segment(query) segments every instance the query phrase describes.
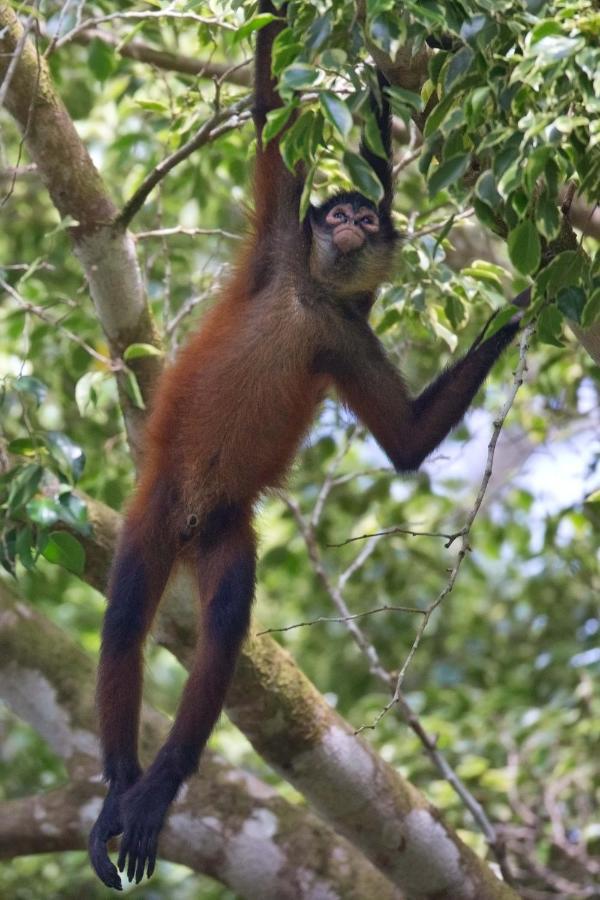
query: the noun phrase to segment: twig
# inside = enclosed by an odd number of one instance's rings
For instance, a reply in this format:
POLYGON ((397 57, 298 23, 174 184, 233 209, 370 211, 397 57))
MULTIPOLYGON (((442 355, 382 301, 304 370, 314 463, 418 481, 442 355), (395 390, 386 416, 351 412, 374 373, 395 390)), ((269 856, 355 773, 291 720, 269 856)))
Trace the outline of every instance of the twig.
POLYGON ((312 530, 318 526, 324 505, 335 482, 335 473, 341 461, 347 452, 354 436, 357 430, 357 426, 353 425, 350 429, 328 468, 315 503, 310 520, 310 526, 312 530))
POLYGON ((320 616, 314 619, 295 623, 291 625, 267 629, 257 632, 257 636, 268 634, 290 631, 302 627, 310 626, 322 623, 335 623, 346 622, 379 613, 388 611, 409 613, 410 614, 423 614, 424 610, 414 607, 410 607, 391 605, 386 604, 366 611, 346 616, 338 616, 332 617, 320 616))
MULTIPOLYGON (((429 225, 417 231, 407 233, 405 240, 410 241, 436 232, 443 229, 449 220, 445 218, 445 220, 432 223, 429 225)), ((474 215, 474 209, 470 207, 460 213, 458 213, 454 216, 453 225, 467 219, 474 215)))
POLYGON ((222 134, 236 127, 243 121, 249 117, 247 110, 251 103, 251 97, 246 97, 223 110, 216 111, 213 116, 205 122, 192 138, 176 151, 160 162, 149 174, 125 205, 116 222, 123 227, 127 227, 136 214, 140 210, 151 191, 176 165, 188 157, 196 150, 213 140, 222 134))
POLYGON ((316 574, 338 611, 340 618, 344 620, 349 631, 361 651, 367 659, 371 673, 384 682, 387 686, 391 688, 390 676, 383 665, 375 648, 356 623, 346 603, 341 591, 331 583, 321 560, 313 528, 304 518, 296 501, 290 497, 285 497, 284 501, 292 513, 304 538, 311 563, 316 574))
POLYGON ((330 543, 326 545, 329 548, 339 548, 354 542, 376 537, 383 537, 396 534, 402 534, 415 537, 419 537, 423 536, 444 539, 448 542, 444 545, 449 548, 453 542, 461 535, 461 531, 453 533, 418 531, 402 527, 394 527, 377 532, 364 534, 349 538, 339 543, 330 543))
POLYGON ((38 0, 35 0, 30 14, 23 25, 23 30, 20 36, 0 86, 0 108, 4 105, 7 94, 29 34, 32 29, 37 16, 38 0))
POLYGON ((55 42, 53 49, 58 49, 76 38, 79 34, 104 23, 117 20, 143 21, 153 19, 176 19, 195 22, 204 25, 215 26, 232 31, 236 31, 236 26, 219 19, 204 17, 192 12, 185 12, 172 8, 168 8, 158 11, 148 10, 143 12, 133 11, 116 12, 84 20, 61 38, 55 42))
POLYGON ((182 226, 174 226, 176 227, 165 228, 146 231, 136 232, 133 236, 136 241, 144 240, 152 238, 161 238, 179 235, 194 237, 199 236, 219 236, 227 239, 238 240, 242 239, 241 235, 229 232, 222 229, 186 228, 182 226))
POLYGON ((93 347, 80 337, 51 316, 47 312, 44 308, 31 303, 23 298, 10 284, 0 277, 0 285, 25 311, 34 315, 46 323, 51 325, 62 333, 68 338, 79 346, 83 348, 88 354, 114 372, 124 369, 124 364, 120 361, 113 360, 96 351, 93 347))
POLYGON ((475 501, 463 528, 459 533, 461 542, 455 563, 451 570, 447 583, 435 600, 428 606, 422 619, 407 657, 398 674, 393 696, 370 725, 363 725, 360 730, 375 728, 392 707, 400 701, 403 681, 432 615, 452 590, 463 562, 469 550, 469 535, 474 521, 479 511, 492 474, 494 455, 497 442, 505 420, 514 402, 517 393, 523 382, 526 365, 526 357, 530 338, 536 326, 531 322, 523 331, 520 343, 519 361, 514 375, 513 386, 503 407, 494 423, 493 429, 489 444, 485 469, 475 501))
MULTIPOLYGON (((297 504, 292 498, 284 497, 284 501, 294 516, 305 542, 313 568, 340 615, 332 618, 320 617, 314 621, 339 621, 344 623, 359 648, 366 658, 371 673, 388 691, 393 688, 395 680, 380 661, 377 651, 357 624, 356 619, 382 611, 387 607, 383 607, 356 614, 351 614, 343 597, 340 582, 346 583, 351 573, 357 569, 355 560, 340 579, 337 586, 332 585, 322 563, 313 529, 310 523, 303 516, 297 504)), ((436 745, 435 739, 428 734, 402 694, 396 704, 396 711, 416 735, 433 765, 448 782, 480 828, 494 853, 506 880, 511 879, 507 868, 503 848, 499 845, 496 831, 481 805, 464 784, 436 745)), ((425 616, 426 611, 422 609, 391 606, 389 608, 425 616)), ((285 631, 314 623, 306 622, 271 631, 285 631)))

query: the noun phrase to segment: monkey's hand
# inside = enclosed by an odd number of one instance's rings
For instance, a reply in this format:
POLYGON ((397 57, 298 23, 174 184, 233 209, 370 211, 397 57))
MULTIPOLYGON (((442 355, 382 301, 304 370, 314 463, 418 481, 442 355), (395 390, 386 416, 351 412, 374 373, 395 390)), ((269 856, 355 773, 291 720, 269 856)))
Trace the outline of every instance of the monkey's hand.
POLYGON ((127 865, 127 879, 139 884, 143 878, 145 869, 149 879, 155 868, 159 836, 166 814, 175 792, 167 788, 149 770, 144 777, 121 798, 121 813, 123 825, 119 856, 117 866, 122 873, 127 865))
POLYGON ((124 789, 119 790, 116 785, 111 784, 98 819, 92 829, 89 840, 89 854, 92 865, 97 875, 107 887, 122 890, 121 881, 117 869, 108 856, 107 845, 109 839, 119 834, 123 831, 120 809, 120 798, 124 789))

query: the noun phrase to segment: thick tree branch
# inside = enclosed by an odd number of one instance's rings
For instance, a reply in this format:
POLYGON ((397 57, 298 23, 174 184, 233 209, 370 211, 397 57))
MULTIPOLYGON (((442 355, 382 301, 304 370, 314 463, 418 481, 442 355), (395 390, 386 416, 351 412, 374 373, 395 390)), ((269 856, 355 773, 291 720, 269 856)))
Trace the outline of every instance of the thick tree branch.
MULTIPOLYGON (((111 356, 119 365, 127 345, 134 342, 157 344, 157 336, 150 319, 133 240, 125 230, 114 225, 117 211, 64 105, 54 90, 47 66, 30 39, 23 40, 24 31, 16 15, 8 5, 1 3, 0 8, 0 83, 6 84, 5 105, 20 127, 25 145, 60 215, 74 219, 79 224, 71 229, 75 252, 84 269, 98 316, 109 344, 111 356), (10 82, 6 77, 11 69, 10 82)), ((133 400, 127 370, 116 374, 129 441, 135 456, 140 454, 143 413, 133 400)), ((142 394, 147 397, 161 365, 156 357, 144 357, 131 363, 142 394)))
POLYGON ((250 60, 245 60, 237 66, 208 59, 199 59, 182 54, 158 49, 144 42, 135 40, 127 41, 124 37, 102 29, 91 28, 75 35, 72 41, 82 44, 88 44, 95 40, 99 40, 111 47, 122 57, 139 61, 164 70, 178 72, 209 79, 214 79, 243 87, 252 87, 252 72, 250 60))
MULTIPOLYGON (((275 900, 311 899, 318 895, 358 900, 379 895, 387 900, 400 900, 400 893, 346 842, 306 810, 287 803, 273 789, 251 775, 230 766, 209 751, 204 754, 200 777, 191 781, 171 812, 161 843, 161 856, 217 878, 244 897, 275 900)), ((83 849, 106 790, 97 776, 99 765, 93 698, 93 663, 66 634, 42 616, 13 600, 0 584, 0 695, 20 717, 29 722, 65 761, 73 781, 70 785, 53 792, 0 804, 0 859, 28 853, 83 849)), ((167 721, 147 707, 143 715, 143 756, 147 759, 155 751, 166 731, 167 721)))

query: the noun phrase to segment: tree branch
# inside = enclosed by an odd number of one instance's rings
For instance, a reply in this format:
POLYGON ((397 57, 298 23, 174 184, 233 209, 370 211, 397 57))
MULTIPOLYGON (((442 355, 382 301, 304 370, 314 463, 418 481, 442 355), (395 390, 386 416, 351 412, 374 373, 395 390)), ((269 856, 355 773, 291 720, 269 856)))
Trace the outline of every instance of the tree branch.
POLYGON ((132 40, 128 42, 127 38, 98 28, 89 28, 73 36, 75 43, 88 44, 95 40, 99 40, 111 47, 122 57, 139 61, 167 71, 173 71, 209 79, 216 79, 220 82, 225 82, 248 88, 252 85, 251 60, 245 60, 236 65, 191 57, 186 55, 158 49, 141 41, 132 40))
POLYGON ((20 127, 26 147, 60 215, 74 219, 79 224, 71 230, 75 252, 85 272, 96 311, 110 348, 111 357, 118 364, 117 383, 129 441, 135 458, 140 456, 143 413, 132 398, 130 381, 133 370, 142 395, 147 397, 160 369, 160 361, 155 357, 145 357, 133 361, 126 372, 120 364, 125 348, 134 342, 159 344, 147 307, 144 288, 132 238, 124 229, 115 226, 117 211, 64 105, 54 90, 46 63, 30 40, 24 38, 24 31, 14 11, 4 3, 0 7, 0 82, 6 85, 5 105, 20 127), (12 65, 12 76, 9 83, 7 75, 12 65))
MULTIPOLYGON (((161 840, 161 856, 215 877, 244 897, 275 900, 312 899, 319 890, 323 896, 342 896, 356 900, 377 895, 389 900, 400 900, 400 893, 344 840, 305 809, 291 805, 258 778, 232 767, 207 750, 203 757, 200 777, 192 779, 173 807, 161 840)), ((0 694, 13 710, 42 734, 57 754, 65 760, 73 783, 46 794, 15 800, 0 805, 0 858, 22 854, 83 849, 106 790, 97 776, 99 765, 93 699, 93 663, 63 631, 22 603, 15 603, 0 584, 0 694)), ((153 755, 169 724, 157 713, 146 707, 143 712, 143 757, 153 755)))

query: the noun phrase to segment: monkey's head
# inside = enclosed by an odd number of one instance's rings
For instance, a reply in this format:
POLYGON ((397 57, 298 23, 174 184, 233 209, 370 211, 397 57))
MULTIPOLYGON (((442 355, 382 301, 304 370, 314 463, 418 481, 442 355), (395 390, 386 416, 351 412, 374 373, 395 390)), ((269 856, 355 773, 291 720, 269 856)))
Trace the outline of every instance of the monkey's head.
POLYGON ((318 207, 310 207, 309 220, 312 237, 310 257, 310 273, 316 281, 325 285, 331 293, 341 296, 372 292, 389 274, 395 243, 397 236, 388 213, 384 211, 358 192, 337 193, 318 207))

